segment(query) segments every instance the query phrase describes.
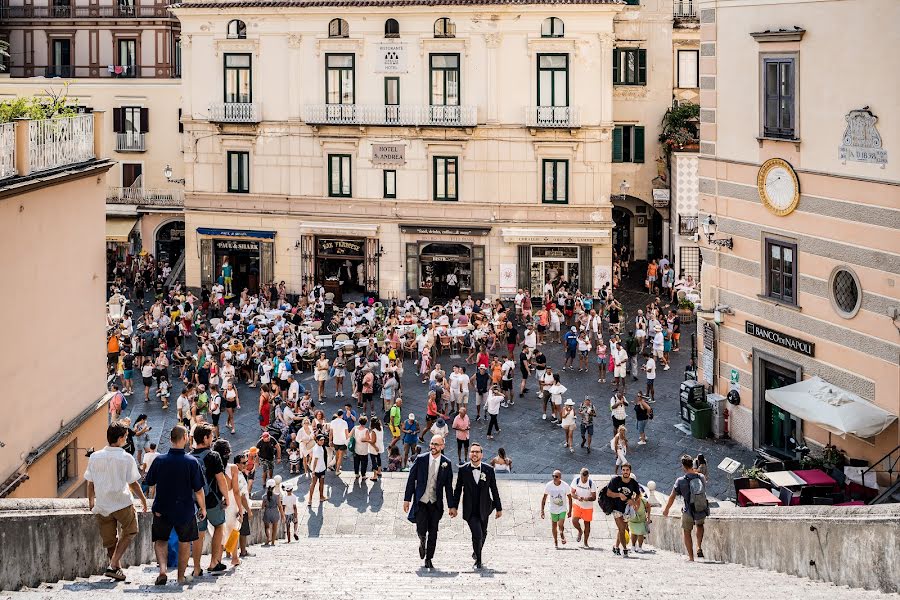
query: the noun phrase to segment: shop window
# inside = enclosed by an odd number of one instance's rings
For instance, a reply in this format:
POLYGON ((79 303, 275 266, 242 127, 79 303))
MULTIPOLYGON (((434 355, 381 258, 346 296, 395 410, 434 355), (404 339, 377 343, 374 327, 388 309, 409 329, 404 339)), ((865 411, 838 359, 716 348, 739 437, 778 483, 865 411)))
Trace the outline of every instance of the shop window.
POLYGON ((58 452, 56 456, 56 468, 57 488, 64 488, 75 478, 75 464, 76 442, 71 442, 58 452))
POLYGON ((227 154, 227 164, 228 168, 227 183, 229 193, 249 193, 249 181, 250 177, 249 156, 249 152, 243 151, 229 151, 227 154))
POLYGON ((784 57, 766 57, 762 59, 763 101, 763 135, 769 137, 792 139, 796 138, 795 125, 796 72, 795 67, 796 56, 786 56, 784 57))
POLYGON ((647 54, 645 49, 631 48, 615 48, 613 51, 613 83, 616 85, 646 85, 647 81, 647 54))
POLYGON ((383 198, 397 198, 396 185, 396 170, 383 170, 383 198))
POLYGON ((451 38, 455 37, 456 28, 454 23, 448 18, 444 17, 436 20, 434 24, 434 38, 451 38))
POLYGON ((543 179, 542 192, 542 199, 543 203, 557 203, 564 204, 568 202, 568 172, 569 160, 546 159, 542 161, 542 175, 543 179))
POLYGON ((645 158, 645 130, 644 126, 622 125, 615 127, 613 131, 612 150, 612 163, 622 162, 643 163, 645 158))
POLYGON ((352 197, 351 164, 351 156, 347 154, 330 154, 328 157, 328 170, 329 192, 329 197, 352 197))
POLYGON ((231 20, 227 26, 227 39, 246 39, 246 24, 240 20, 231 20))
POLYGON ((344 19, 336 18, 330 21, 328 28, 328 36, 331 38, 345 38, 349 37, 349 25, 344 19))
POLYGON ((385 21, 384 32, 384 38, 400 38, 399 22, 395 19, 392 18, 385 21))
POLYGON ((564 24, 562 20, 556 17, 550 17, 543 20, 541 31, 541 37, 548 38, 559 38, 564 37, 564 24))
POLYGON ((433 190, 433 198, 437 201, 458 201, 458 157, 444 157, 436 156, 433 160, 434 181, 433 190))
POLYGON ((797 244, 771 239, 765 239, 766 254, 765 267, 766 282, 765 295, 771 299, 793 305, 797 304, 796 282, 797 278, 797 244))

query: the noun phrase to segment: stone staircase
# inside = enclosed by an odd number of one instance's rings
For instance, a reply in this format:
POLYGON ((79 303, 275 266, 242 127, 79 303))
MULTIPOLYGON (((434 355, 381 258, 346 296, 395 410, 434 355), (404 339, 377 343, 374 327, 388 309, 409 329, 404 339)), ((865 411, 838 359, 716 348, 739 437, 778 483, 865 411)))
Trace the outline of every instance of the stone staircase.
MULTIPOLYGON (((586 598, 622 597, 695 599, 818 598, 864 600, 896 596, 834 585, 709 559, 689 564, 682 555, 659 550, 622 558, 610 553, 615 528, 611 519, 595 509, 590 549, 578 548, 570 523, 566 526, 569 543, 555 551, 550 535, 550 522, 539 518, 544 476, 504 479, 498 482, 505 508, 501 520, 492 519, 485 554, 485 570, 473 571, 468 529, 461 518, 442 520, 434 571, 424 570, 418 556, 414 528, 402 513, 402 491, 406 474, 397 474, 377 483, 356 484, 351 476, 332 481, 329 500, 322 506, 315 500, 311 509, 301 503, 299 542, 279 543, 273 547, 252 546, 253 557, 247 558, 240 567, 217 577, 207 575, 180 589, 172 572, 165 588, 152 586, 157 571, 151 564, 127 568, 128 583, 116 583, 98 576, 46 584, 5 595, 0 591, 0 598, 95 599, 98 594, 140 598, 175 592, 184 598, 282 598, 286 596, 316 600, 423 597, 463 599, 538 599, 571 597, 573 593, 586 598)), ((298 489, 301 494, 308 488, 302 478, 298 489)))

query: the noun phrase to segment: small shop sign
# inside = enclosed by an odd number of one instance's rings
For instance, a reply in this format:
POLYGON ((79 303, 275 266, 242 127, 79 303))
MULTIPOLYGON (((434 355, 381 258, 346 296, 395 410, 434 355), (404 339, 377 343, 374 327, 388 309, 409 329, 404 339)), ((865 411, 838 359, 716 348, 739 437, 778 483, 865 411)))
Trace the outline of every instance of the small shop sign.
POLYGON ((815 344, 768 328, 746 320, 745 329, 746 333, 754 337, 768 341, 772 343, 810 357, 814 357, 815 348, 815 344))
POLYGON ((259 241, 253 241, 223 240, 216 240, 215 245, 217 250, 238 250, 259 251, 259 241))
POLYGON ((665 208, 669 206, 670 202, 670 189, 653 189, 652 191, 653 207, 658 208, 665 208))
POLYGON ((426 225, 402 225, 400 228, 402 233, 424 235, 459 236, 473 236, 484 237, 490 234, 491 228, 472 227, 468 228, 462 227, 449 227, 426 225))
POLYGON ((325 255, 350 256, 362 256, 364 252, 363 242, 354 240, 322 239, 321 237, 318 241, 318 253, 325 255))

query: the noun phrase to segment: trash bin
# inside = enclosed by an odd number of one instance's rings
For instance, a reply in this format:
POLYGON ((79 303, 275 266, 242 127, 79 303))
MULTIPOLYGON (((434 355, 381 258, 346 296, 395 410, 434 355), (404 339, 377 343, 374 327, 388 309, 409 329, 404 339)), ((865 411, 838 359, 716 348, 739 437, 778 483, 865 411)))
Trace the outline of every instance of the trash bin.
POLYGON ((690 410, 691 424, 690 422, 692 437, 699 439, 703 439, 709 437, 711 433, 711 429, 712 409, 708 407, 699 407, 691 405, 690 410))

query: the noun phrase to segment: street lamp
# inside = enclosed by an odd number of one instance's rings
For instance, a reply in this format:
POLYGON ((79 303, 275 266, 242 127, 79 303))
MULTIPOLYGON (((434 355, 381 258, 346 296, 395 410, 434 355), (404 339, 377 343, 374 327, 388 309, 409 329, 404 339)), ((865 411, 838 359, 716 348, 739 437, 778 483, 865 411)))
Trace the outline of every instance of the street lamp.
POLYGON ((172 179, 173 171, 171 167, 168 163, 164 169, 164 175, 167 181, 171 183, 181 184, 184 185, 185 183, 185 179, 172 179))
POLYGON ((630 186, 627 182, 628 181, 623 180, 620 185, 619 188, 622 202, 623 201, 625 201, 627 192, 629 190, 630 186))
POLYGON ((733 238, 730 237, 726 238, 713 239, 717 230, 717 224, 712 216, 713 215, 707 215, 702 222, 703 231, 707 238, 708 243, 712 245, 733 249, 733 238))

